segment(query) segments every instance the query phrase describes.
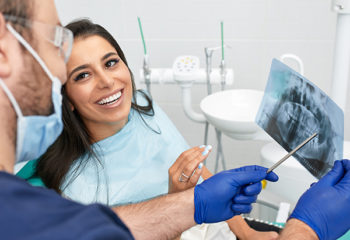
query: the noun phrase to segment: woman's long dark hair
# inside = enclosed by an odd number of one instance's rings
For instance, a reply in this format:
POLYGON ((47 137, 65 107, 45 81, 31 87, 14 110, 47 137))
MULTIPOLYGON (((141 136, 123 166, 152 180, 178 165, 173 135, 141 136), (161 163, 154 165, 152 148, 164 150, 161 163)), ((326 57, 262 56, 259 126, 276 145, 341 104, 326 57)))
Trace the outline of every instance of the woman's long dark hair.
MULTIPOLYGON (((62 92, 63 97, 62 110, 62 115, 64 127, 63 131, 55 142, 39 160, 36 169, 36 175, 40 177, 48 188, 52 188, 59 193, 62 193, 60 188, 63 183, 64 178, 75 160, 87 153, 89 160, 92 157, 96 157, 91 147, 92 139, 77 110, 71 111, 69 100, 63 85, 62 92)), ((152 101, 144 92, 136 89, 133 74, 129 68, 123 52, 118 44, 111 34, 101 26, 86 19, 80 19, 69 24, 65 27, 72 31, 75 38, 86 38, 90 36, 100 36, 109 42, 115 49, 120 57, 128 68, 131 76, 133 99, 131 107, 136 110, 139 114, 145 114, 149 116, 154 116, 152 101), (148 101, 146 106, 137 105, 136 92, 139 92, 148 101)))

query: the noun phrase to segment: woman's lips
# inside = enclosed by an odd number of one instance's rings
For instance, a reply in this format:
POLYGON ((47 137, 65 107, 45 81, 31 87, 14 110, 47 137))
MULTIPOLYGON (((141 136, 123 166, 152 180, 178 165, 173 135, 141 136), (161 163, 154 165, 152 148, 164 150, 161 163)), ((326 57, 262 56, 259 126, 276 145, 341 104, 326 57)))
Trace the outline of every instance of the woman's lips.
POLYGON ((113 108, 119 106, 124 98, 123 89, 113 93, 113 94, 107 97, 103 98, 96 102, 97 105, 104 108, 113 108))

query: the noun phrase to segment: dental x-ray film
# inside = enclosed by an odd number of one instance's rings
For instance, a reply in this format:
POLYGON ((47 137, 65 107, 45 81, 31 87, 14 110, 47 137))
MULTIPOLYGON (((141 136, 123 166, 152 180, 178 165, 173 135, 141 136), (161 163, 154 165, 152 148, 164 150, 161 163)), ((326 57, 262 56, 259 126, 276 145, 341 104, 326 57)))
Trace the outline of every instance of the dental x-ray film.
POLYGON ((332 167, 335 160, 340 160, 343 156, 344 124, 344 115, 342 110, 321 90, 315 85, 304 77, 278 60, 273 59, 268 81, 260 107, 256 117, 256 123, 263 129, 288 152, 289 152, 313 134, 317 132, 317 136, 309 142, 302 148, 293 155, 308 171, 318 179, 325 175, 332 167))

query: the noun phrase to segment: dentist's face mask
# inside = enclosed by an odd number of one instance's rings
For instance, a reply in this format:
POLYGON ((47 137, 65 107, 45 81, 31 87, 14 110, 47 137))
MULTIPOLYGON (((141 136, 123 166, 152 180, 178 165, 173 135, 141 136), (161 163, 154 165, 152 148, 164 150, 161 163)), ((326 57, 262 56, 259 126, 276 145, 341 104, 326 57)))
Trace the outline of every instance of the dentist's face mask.
MULTIPOLYGON (((27 116, 23 116, 22 112, 18 104, 13 95, 5 84, 1 78, 0 80, 0 84, 12 104, 17 116, 17 128, 16 151, 16 163, 36 159, 46 152, 47 148, 55 141, 62 131, 63 127, 62 118, 62 106, 61 83, 57 77, 54 77, 45 64, 36 52, 21 35, 14 30, 11 25, 7 24, 8 29, 25 48, 29 51, 52 81, 52 100, 54 112, 48 116, 39 116, 35 115, 27 116)), ((74 36, 70 35, 68 44, 70 44, 70 48, 68 52, 64 52, 66 61, 68 59, 74 36)), ((63 39, 61 34, 59 37, 63 39)))

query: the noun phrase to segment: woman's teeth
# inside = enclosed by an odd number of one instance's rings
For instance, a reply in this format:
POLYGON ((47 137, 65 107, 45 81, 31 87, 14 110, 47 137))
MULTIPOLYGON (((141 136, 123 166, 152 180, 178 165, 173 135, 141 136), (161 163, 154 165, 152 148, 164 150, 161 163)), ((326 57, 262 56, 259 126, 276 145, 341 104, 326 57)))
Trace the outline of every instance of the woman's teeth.
POLYGON ((121 91, 119 91, 119 92, 107 98, 103 99, 97 103, 100 105, 102 105, 111 104, 118 100, 121 96, 121 91))

